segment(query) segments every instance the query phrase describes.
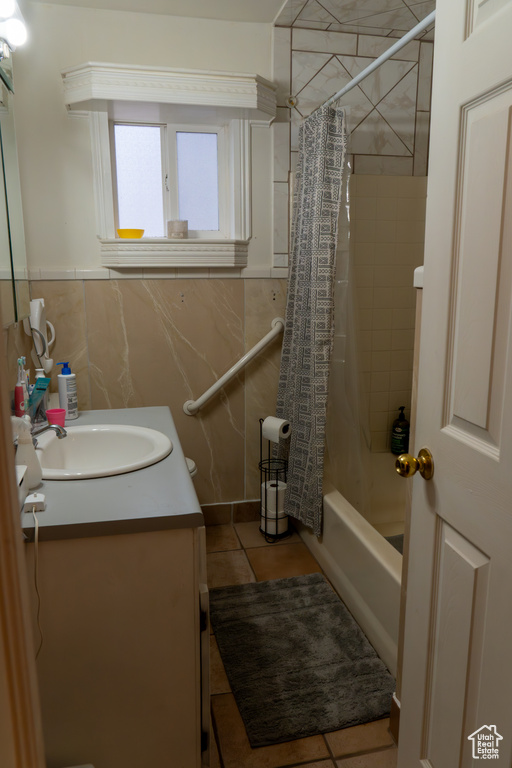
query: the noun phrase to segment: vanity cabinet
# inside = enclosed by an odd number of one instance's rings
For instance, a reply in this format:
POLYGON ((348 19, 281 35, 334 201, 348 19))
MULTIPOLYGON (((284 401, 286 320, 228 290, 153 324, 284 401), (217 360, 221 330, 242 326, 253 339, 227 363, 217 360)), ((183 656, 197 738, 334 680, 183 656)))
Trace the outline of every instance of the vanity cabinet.
MULTIPOLYGON (((209 700, 206 646, 208 641, 204 527, 195 527, 40 541, 38 547, 38 584, 41 603, 40 620, 43 642, 37 661, 47 766, 53 768, 91 763, 97 768, 196 768, 207 763, 206 740, 209 700)), ((34 543, 26 544, 29 581, 34 584, 34 543)), ((34 617, 37 610, 36 593, 32 588, 34 617)), ((35 648, 41 639, 35 623, 35 648)))

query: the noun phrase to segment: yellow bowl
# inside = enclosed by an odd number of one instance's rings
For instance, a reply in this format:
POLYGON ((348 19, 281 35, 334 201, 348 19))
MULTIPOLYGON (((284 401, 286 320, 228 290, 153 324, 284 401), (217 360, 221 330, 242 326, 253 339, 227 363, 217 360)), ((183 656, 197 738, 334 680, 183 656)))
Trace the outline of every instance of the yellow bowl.
POLYGON ((118 236, 121 238, 125 238, 132 239, 142 238, 144 231, 143 229, 128 229, 117 229, 118 236))

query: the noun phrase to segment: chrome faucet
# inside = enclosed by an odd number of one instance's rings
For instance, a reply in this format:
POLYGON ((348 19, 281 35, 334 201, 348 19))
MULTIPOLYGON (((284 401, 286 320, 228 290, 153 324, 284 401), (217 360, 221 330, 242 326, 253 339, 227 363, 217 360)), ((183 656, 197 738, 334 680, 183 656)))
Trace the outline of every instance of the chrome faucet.
POLYGON ((37 436, 38 436, 49 430, 54 430, 56 433, 58 439, 62 439, 67 436, 67 432, 62 426, 53 424, 46 424, 39 427, 34 427, 31 432, 33 440, 34 447, 38 446, 37 445, 37 436))

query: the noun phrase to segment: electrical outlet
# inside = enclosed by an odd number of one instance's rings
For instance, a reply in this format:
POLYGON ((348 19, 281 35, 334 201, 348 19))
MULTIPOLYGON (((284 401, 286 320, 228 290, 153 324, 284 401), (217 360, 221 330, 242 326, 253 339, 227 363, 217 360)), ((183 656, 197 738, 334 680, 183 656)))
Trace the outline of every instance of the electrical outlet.
POLYGON ((26 497, 24 504, 23 511, 27 513, 32 513, 33 511, 40 512, 45 510, 46 506, 45 495, 40 493, 33 493, 26 497))

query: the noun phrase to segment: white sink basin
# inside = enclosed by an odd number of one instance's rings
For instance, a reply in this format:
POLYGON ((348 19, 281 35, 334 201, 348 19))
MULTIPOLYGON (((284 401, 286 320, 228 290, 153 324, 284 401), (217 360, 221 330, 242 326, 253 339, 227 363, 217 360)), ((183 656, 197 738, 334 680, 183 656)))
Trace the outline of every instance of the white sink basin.
POLYGON ((143 427, 119 425, 66 426, 67 437, 59 439, 53 430, 49 430, 38 437, 38 445, 36 451, 41 465, 43 480, 68 480, 93 478, 116 475, 147 467, 166 457, 173 449, 172 443, 167 436, 155 430, 143 427))

